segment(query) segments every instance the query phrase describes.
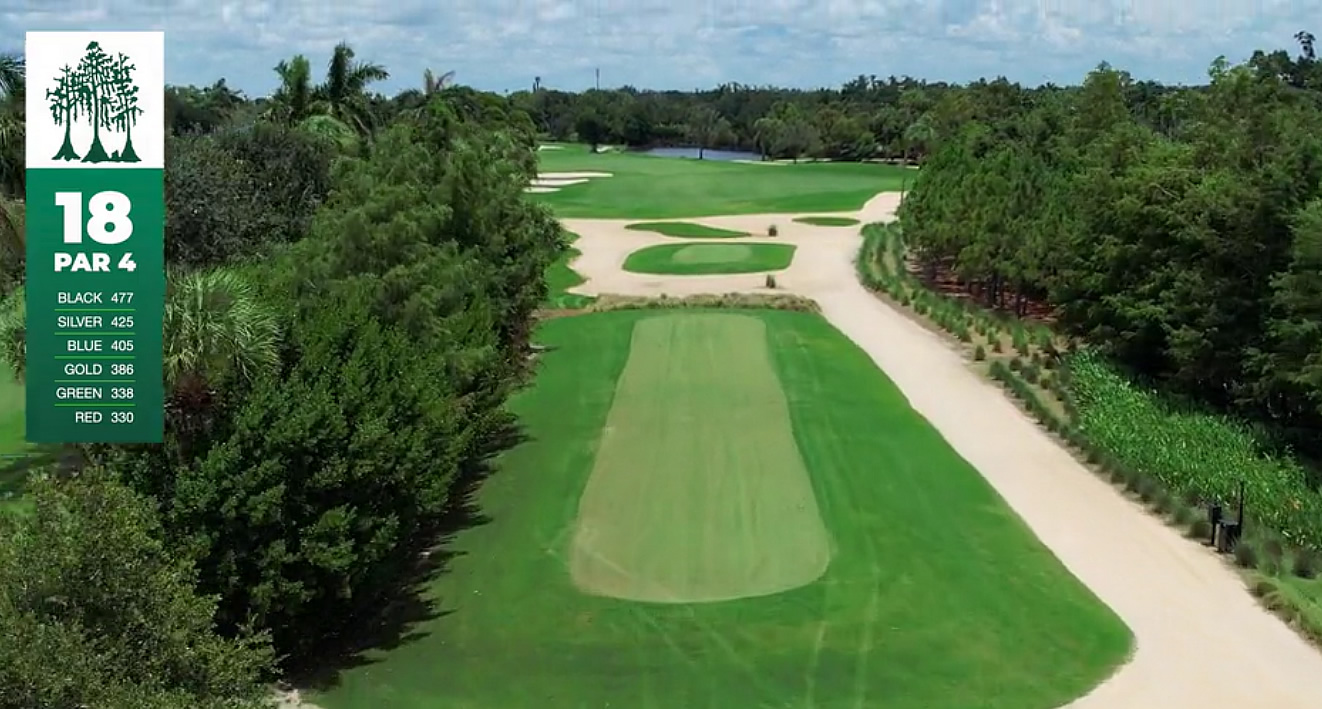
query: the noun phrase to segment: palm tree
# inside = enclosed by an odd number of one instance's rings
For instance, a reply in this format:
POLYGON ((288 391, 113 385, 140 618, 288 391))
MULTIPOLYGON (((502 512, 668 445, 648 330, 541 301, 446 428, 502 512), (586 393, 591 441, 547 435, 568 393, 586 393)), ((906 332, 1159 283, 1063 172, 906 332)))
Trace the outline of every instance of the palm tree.
POLYGON ((355 61, 355 53, 346 42, 341 42, 334 49, 329 63, 325 82, 318 89, 318 93, 328 106, 327 114, 355 128, 361 133, 367 134, 373 122, 366 90, 369 84, 389 78, 388 70, 378 64, 355 61))
POLYGON ((0 196, 0 297, 4 296, 10 289, 23 281, 26 256, 25 231, 25 203, 0 196))
POLYGON ((165 379, 170 390, 178 394, 196 393, 230 377, 248 380, 278 365, 278 324, 274 314, 263 306, 251 284, 235 270, 221 268, 207 271, 195 271, 171 278, 164 311, 163 360, 165 379))
POLYGON ((1305 59, 1311 61, 1315 59, 1315 36, 1311 33, 1307 31, 1299 31, 1294 35, 1294 39, 1299 43, 1302 53, 1305 59))
POLYGON ((296 124, 324 107, 316 104, 314 94, 315 88, 312 83, 310 63, 306 56, 299 54, 288 61, 282 60, 274 69, 280 80, 280 84, 272 96, 267 110, 269 118, 278 119, 291 124, 296 124))
POLYGON ((278 322, 274 314, 263 306, 249 281, 232 269, 219 269, 190 272, 170 279, 165 302, 163 336, 163 368, 167 390, 166 411, 168 426, 175 436, 180 460, 189 460, 196 442, 211 426, 217 391, 220 386, 245 383, 279 366, 278 322))
POLYGON ((424 69, 423 80, 423 87, 422 92, 424 96, 429 97, 434 94, 440 92, 453 85, 453 81, 455 76, 455 71, 448 71, 438 77, 435 76, 430 68, 424 69))
POLYGON ((345 132, 323 120, 308 123, 311 118, 321 116, 337 121, 359 135, 368 135, 374 123, 371 103, 366 90, 371 83, 388 78, 388 73, 381 65, 355 61, 354 50, 342 41, 333 51, 324 82, 319 85, 313 83, 310 63, 306 56, 300 54, 287 61, 282 61, 274 68, 281 82, 264 111, 265 117, 303 128, 317 134, 331 134, 337 137, 345 132))
POLYGON ((0 54, 0 190, 12 194, 22 195, 24 191, 25 177, 25 104, 26 86, 24 57, 14 54, 0 54))

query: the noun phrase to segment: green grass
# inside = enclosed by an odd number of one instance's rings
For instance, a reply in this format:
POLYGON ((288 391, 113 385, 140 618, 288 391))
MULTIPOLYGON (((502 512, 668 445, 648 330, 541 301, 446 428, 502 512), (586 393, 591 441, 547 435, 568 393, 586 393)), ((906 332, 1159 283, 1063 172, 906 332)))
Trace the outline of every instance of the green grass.
MULTIPOLYGON (((575 309, 585 307, 595 299, 593 297, 568 292, 569 288, 582 284, 586 280, 569 266, 569 262, 582 252, 572 247, 547 269, 546 276, 548 287, 548 296, 545 307, 560 309, 575 309)), ((571 245, 579 236, 571 232, 566 232, 567 238, 571 245)))
MULTIPOLYGON (((328 709, 494 709, 603 707, 713 709, 766 707, 832 709, 1047 709, 1078 697, 1109 674, 1127 655, 1131 638, 1121 622, 1060 565, 976 471, 952 451, 865 354, 817 315, 748 310, 766 324, 767 349, 787 402, 795 440, 833 544, 833 558, 823 577, 805 586, 770 596, 703 604, 640 603, 584 594, 573 586, 565 561, 577 511, 639 320, 676 316, 676 311, 619 311, 546 321, 537 339, 548 346, 536 383, 511 402, 530 434, 527 442, 507 453, 477 499, 489 522, 458 534, 449 547, 457 554, 430 588, 439 616, 414 629, 412 639, 342 674, 339 686, 311 698, 328 709)), ((758 420, 746 403, 712 394, 707 416, 758 420)), ((638 458, 679 454, 676 438, 658 438, 638 458)), ((686 372, 675 372, 655 381, 658 396, 686 372)))
POLYGON ((584 145, 566 145, 564 149, 538 152, 541 172, 590 171, 611 172, 614 177, 593 179, 570 190, 541 194, 529 194, 530 198, 551 206, 560 217, 658 219, 772 212, 836 212, 857 210, 879 191, 900 190, 914 175, 900 167, 869 163, 807 163, 774 168, 733 162, 684 160, 631 153, 590 154, 584 145))
POLYGON ((746 273, 780 270, 787 268, 791 263, 795 250, 794 245, 757 243, 753 244, 692 244, 658 245, 644 248, 629 254, 623 265, 624 270, 639 273, 683 275, 700 275, 746 273))
POLYGON ((748 236, 747 232, 742 232, 712 227, 694 223, 682 222, 641 222, 626 225, 626 229, 659 233, 667 236, 683 238, 730 238, 748 236))
POLYGON ((819 226, 828 226, 837 227, 852 226, 860 224, 859 220, 849 217, 827 216, 806 216, 793 219, 794 222, 819 226))
POLYGON ((570 571, 575 584, 586 592, 641 601, 678 602, 726 600, 785 591, 815 581, 826 569, 831 555, 829 535, 819 513, 811 483, 794 440, 787 402, 768 351, 765 322, 750 314, 703 312, 640 320, 634 327, 629 357, 618 382, 589 479, 580 500, 570 552, 570 571), (715 402, 739 401, 737 417, 715 402))
POLYGON ((5 364, 0 363, 0 509, 15 508, 20 504, 13 501, 22 491, 24 477, 23 468, 17 465, 19 457, 26 454, 30 447, 25 440, 25 388, 15 380, 11 372, 5 364))

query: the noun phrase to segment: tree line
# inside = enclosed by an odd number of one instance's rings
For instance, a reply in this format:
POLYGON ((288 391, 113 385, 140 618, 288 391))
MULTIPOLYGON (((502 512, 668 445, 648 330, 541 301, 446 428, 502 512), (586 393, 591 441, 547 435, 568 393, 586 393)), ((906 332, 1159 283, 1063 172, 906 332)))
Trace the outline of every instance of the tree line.
MULTIPOLYGON (((21 464, 30 467, 23 509, 0 509, 0 708, 265 707, 270 679, 371 632, 428 563, 428 549, 466 513, 469 490, 488 473, 489 460, 517 440, 517 423, 504 406, 509 395, 525 383, 533 312, 547 295, 543 272, 566 248, 556 219, 522 195, 537 166, 532 121, 499 97, 441 83, 385 101, 368 90, 387 70, 355 59, 351 47, 335 47, 325 78, 311 76, 307 57, 295 57, 277 67, 278 91, 253 102, 224 85, 170 90, 172 129, 166 144, 166 244, 168 284, 165 324, 166 434, 162 445, 84 445, 37 451, 21 464)), ((21 378, 24 357, 22 224, 5 239, 0 284, 0 355, 21 378)), ((21 221, 23 194, 18 182, 8 184, 5 213, 21 221)), ((4 145, 22 165, 21 145, 4 145)))
POLYGON ((953 274, 970 294, 993 306, 1022 310, 1029 301, 1050 304, 1066 332, 1101 347, 1137 377, 1191 403, 1242 416, 1258 424, 1277 441, 1311 458, 1322 457, 1322 63, 1315 58, 1312 34, 1300 32, 1298 54, 1258 52, 1240 66, 1218 59, 1210 66, 1207 86, 1166 90, 1154 106, 1134 102, 1136 82, 1127 73, 1102 65, 1077 90, 1018 94, 941 137, 900 210, 906 238, 926 275, 953 274))

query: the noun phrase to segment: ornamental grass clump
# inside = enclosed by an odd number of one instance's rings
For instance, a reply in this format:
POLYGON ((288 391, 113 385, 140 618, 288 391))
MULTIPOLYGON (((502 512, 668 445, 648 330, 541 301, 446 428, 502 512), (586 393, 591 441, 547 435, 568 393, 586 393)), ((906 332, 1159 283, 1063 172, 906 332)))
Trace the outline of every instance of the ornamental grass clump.
POLYGON ((1180 497, 1192 494, 1229 505, 1237 499, 1239 484, 1244 482, 1247 511, 1256 522, 1280 533, 1288 545, 1322 550, 1322 496, 1308 486, 1304 470, 1294 461, 1271 455, 1247 428, 1225 417, 1169 407, 1154 393, 1138 389, 1106 365, 1097 354, 1085 350, 1069 358, 1070 398, 1076 412, 1075 420, 1091 441, 1112 453, 1125 467, 1156 479, 1180 497))

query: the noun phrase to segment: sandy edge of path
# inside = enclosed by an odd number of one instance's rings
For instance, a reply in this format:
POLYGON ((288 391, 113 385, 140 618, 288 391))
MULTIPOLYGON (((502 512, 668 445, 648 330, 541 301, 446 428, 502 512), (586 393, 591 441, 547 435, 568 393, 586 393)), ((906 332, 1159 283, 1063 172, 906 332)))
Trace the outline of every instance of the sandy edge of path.
MULTIPOLYGON (((570 291, 591 295, 610 294, 643 296, 785 291, 817 300, 825 318, 866 352, 909 399, 909 404, 940 431, 952 447, 977 469, 1065 566, 1121 617, 1136 638, 1131 660, 1085 696, 1065 705, 1071 709, 1181 709, 1217 704, 1255 709, 1317 709, 1322 706, 1322 655, 1254 600, 1241 577, 1213 552, 1181 535, 1088 470, 1020 409, 1001 389, 970 369, 963 355, 949 341, 873 295, 858 283, 853 262, 862 242, 858 230, 787 222, 784 213, 686 219, 704 225, 761 233, 769 222, 780 225, 779 241, 798 245, 794 264, 777 274, 778 291, 766 291, 760 274, 688 277, 631 274, 621 270, 624 258, 634 249, 675 240, 658 234, 623 229, 631 220, 562 220, 579 238, 574 246, 582 253, 571 264, 587 281, 570 291)), ((865 223, 893 219, 900 196, 882 192, 852 215, 865 223)))

